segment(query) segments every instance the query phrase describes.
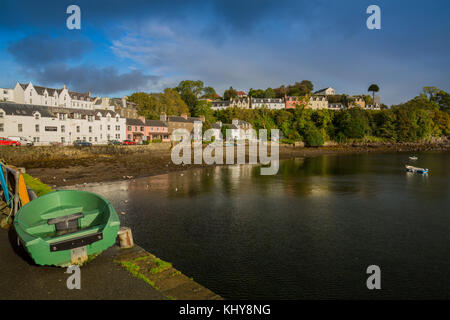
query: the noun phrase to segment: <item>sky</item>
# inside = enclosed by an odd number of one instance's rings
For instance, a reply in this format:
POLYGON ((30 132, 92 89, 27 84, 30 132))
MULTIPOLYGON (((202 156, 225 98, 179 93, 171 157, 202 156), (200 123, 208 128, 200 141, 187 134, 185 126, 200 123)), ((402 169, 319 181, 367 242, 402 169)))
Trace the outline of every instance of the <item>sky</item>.
POLYGON ((251 88, 277 87, 311 79, 316 90, 331 86, 339 93, 354 94, 366 94, 370 83, 379 84, 381 101, 389 105, 404 102, 419 94, 424 86, 435 86, 450 92, 450 0, 432 0, 428 1, 406 0, 367 1, 363 0, 276 0, 171 0, 47 1, 2 0, 0 15, 0 88, 11 88, 18 82, 59 88, 65 85, 75 91, 90 92, 94 95, 115 97, 141 91, 158 93, 168 87, 174 87, 182 80, 202 80, 206 86, 213 86, 219 94, 231 86, 238 90, 247 91, 251 88), (81 30, 69 30, 66 25, 68 5, 77 4, 81 10, 81 30), (368 5, 378 5, 381 10, 381 30, 369 30, 366 25, 368 5))

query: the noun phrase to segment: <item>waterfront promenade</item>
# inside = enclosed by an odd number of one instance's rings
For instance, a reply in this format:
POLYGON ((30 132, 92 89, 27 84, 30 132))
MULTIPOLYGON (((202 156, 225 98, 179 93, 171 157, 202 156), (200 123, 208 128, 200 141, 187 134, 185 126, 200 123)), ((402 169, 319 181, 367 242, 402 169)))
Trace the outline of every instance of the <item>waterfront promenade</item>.
POLYGON ((23 249, 14 245, 15 239, 13 234, 10 230, 0 229, 0 286, 2 294, 2 299, 25 299, 62 300, 81 299, 98 300, 111 299, 156 300, 179 299, 219 299, 221 298, 171 267, 161 272, 153 273, 152 277, 159 278, 157 289, 142 279, 145 270, 137 274, 132 274, 117 262, 128 261, 145 256, 154 257, 137 246, 131 249, 121 249, 117 246, 111 247, 95 259, 81 268, 81 289, 68 290, 66 283, 67 279, 72 275, 65 273, 65 268, 34 265, 23 249), (165 276, 169 272, 173 277, 165 276))

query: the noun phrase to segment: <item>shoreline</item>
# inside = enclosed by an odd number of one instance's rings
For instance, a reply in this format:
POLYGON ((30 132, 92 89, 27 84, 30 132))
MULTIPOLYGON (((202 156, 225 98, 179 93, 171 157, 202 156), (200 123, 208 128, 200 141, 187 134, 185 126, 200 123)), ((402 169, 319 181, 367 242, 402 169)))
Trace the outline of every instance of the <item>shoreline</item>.
MULTIPOLYGON (((98 183, 120 181, 144 177, 148 177, 198 168, 227 165, 229 164, 214 164, 208 165, 204 163, 200 165, 191 164, 181 165, 174 165, 170 157, 170 144, 161 144, 155 147, 141 146, 134 147, 97 148, 77 150, 72 147, 66 147, 52 152, 43 148, 44 152, 40 154, 26 155, 22 158, 20 153, 11 161, 17 165, 25 168, 27 173, 53 188, 90 183, 98 183)), ((450 151, 450 143, 433 143, 374 144, 331 145, 315 148, 297 147, 286 145, 279 145, 279 160, 298 158, 306 158, 327 155, 362 154, 369 153, 399 153, 433 151, 440 152, 450 151)), ((0 158, 5 158, 3 150, 0 150, 0 158)), ((35 149, 28 149, 24 151, 32 153, 35 149)))

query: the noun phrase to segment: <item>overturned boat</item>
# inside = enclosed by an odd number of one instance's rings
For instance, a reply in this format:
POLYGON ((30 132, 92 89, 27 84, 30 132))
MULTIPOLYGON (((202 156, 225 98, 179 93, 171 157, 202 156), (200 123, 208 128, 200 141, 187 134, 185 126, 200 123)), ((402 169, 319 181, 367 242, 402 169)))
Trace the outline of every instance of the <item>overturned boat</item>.
POLYGON ((426 168, 422 168, 406 165, 405 167, 407 172, 410 172, 422 174, 426 174, 428 173, 428 169, 426 168))
POLYGON ((115 242, 120 225, 120 221, 114 208, 107 200, 99 195, 84 191, 60 190, 45 195, 33 200, 19 210, 14 218, 14 225, 21 243, 36 263, 40 265, 46 265, 65 266, 84 263, 90 255, 95 255, 112 246, 115 242))

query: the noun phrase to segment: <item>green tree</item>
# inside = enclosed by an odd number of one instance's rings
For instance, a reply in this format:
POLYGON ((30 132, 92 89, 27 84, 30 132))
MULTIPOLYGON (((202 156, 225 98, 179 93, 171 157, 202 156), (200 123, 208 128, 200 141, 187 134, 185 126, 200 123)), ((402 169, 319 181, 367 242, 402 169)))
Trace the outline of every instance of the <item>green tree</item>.
POLYGON ((369 92, 372 92, 373 96, 373 101, 375 101, 375 92, 379 92, 379 86, 376 84, 371 84, 368 89, 369 92))
POLYGON ((214 88, 212 87, 206 87, 204 88, 203 89, 203 93, 202 98, 208 99, 212 99, 213 100, 217 98, 217 94, 214 88))
POLYGON ((223 98, 226 100, 230 100, 231 98, 235 98, 237 96, 237 92, 234 88, 230 86, 230 88, 224 92, 223 98))
POLYGON ((315 147, 320 146, 324 144, 324 138, 320 130, 313 125, 309 125, 305 132, 305 145, 309 147, 315 147))
POLYGON ((264 98, 276 98, 276 94, 274 90, 271 88, 267 88, 264 93, 264 98))

